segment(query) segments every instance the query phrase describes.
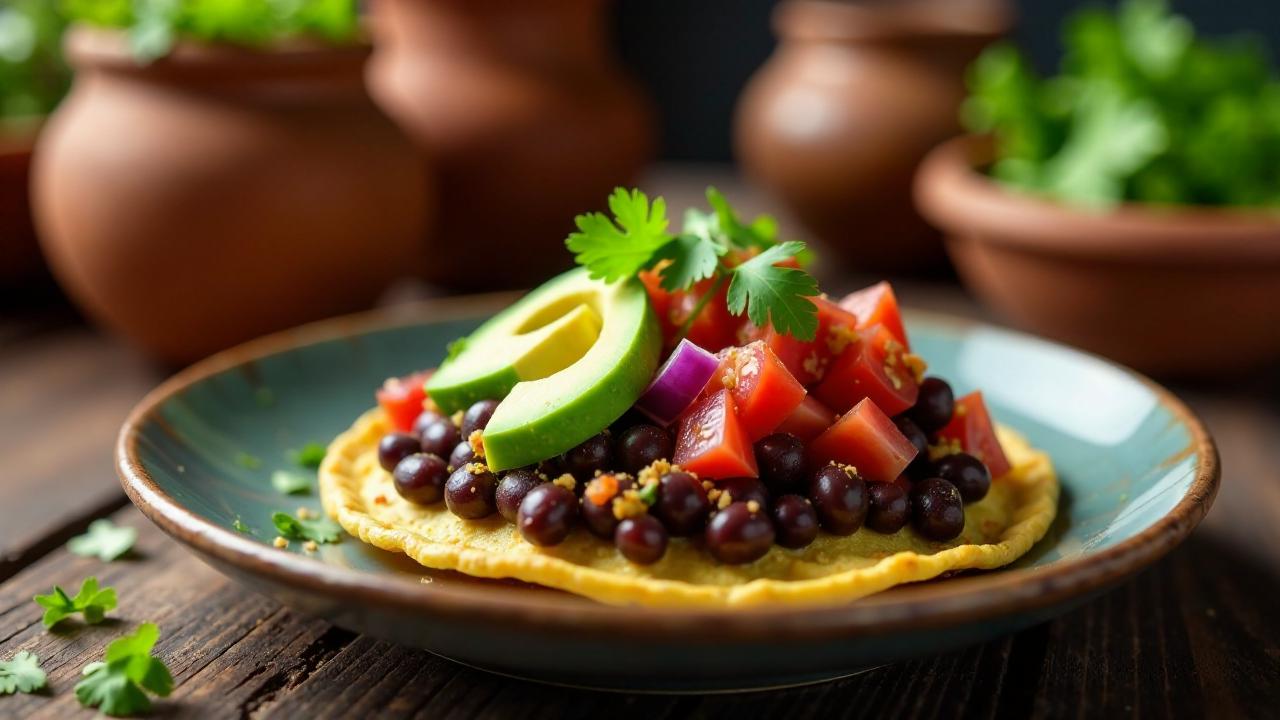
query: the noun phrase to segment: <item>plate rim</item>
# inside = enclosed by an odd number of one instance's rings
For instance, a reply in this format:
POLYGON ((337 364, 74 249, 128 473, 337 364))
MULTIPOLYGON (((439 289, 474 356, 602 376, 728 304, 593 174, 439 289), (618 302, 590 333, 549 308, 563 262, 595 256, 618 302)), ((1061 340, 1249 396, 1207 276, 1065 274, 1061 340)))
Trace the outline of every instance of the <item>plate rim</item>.
POLYGON ((206 378, 270 356, 329 341, 421 323, 479 318, 513 301, 520 293, 504 292, 426 300, 336 317, 273 333, 220 352, 179 371, 148 393, 130 412, 117 435, 115 467, 126 494, 142 513, 171 537, 204 555, 300 591, 320 593, 348 603, 369 604, 401 612, 420 613, 445 621, 535 624, 540 630, 652 640, 661 636, 678 638, 682 643, 877 636, 951 626, 1042 610, 1099 592, 1155 562, 1183 541, 1207 514, 1220 485, 1221 466, 1217 445, 1198 416, 1169 390, 1142 374, 1099 356, 1027 333, 943 313, 910 311, 908 315, 960 330, 986 328, 1100 361, 1145 385, 1190 433, 1192 441, 1184 451, 1199 454, 1194 481, 1172 509, 1146 529, 1108 549, 1043 566, 970 575, 961 582, 939 582, 922 597, 879 603, 876 595, 843 605, 746 608, 732 610, 625 607, 586 602, 567 604, 562 599, 507 592, 500 586, 445 586, 330 565, 313 558, 282 551, 221 527, 187 509, 161 489, 138 460, 136 449, 139 431, 165 401, 206 378))

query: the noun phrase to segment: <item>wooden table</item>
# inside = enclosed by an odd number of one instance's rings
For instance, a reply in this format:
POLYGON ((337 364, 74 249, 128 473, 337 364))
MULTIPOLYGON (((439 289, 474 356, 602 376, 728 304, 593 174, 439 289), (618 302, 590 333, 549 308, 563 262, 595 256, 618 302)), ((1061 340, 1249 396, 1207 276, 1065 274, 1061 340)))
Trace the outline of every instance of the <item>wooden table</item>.
MULTIPOLYGON (((1204 524, 1187 543, 1138 578, 1061 618, 984 646, 875 670, 843 681, 813 687, 760 694, 675 697, 609 694, 549 687, 488 675, 421 652, 365 638, 290 611, 220 576, 170 540, 128 506, 112 470, 111 449, 116 429, 131 406, 163 373, 82 323, 66 308, 16 312, 0 308, 0 660, 26 649, 38 653, 51 681, 45 695, 0 697, 0 718, 89 717, 71 693, 82 666, 101 657, 105 642, 143 621, 158 622, 164 633, 157 650, 175 674, 178 689, 153 712, 161 717, 593 717, 638 718, 746 716, 829 717, 1096 717, 1100 715, 1276 717, 1280 710, 1280 373, 1237 379, 1222 387, 1176 387, 1204 419, 1220 444, 1225 474, 1217 502, 1204 524), (119 619, 55 634, 44 631, 31 597, 58 584, 70 588, 90 573, 120 590, 119 619), (140 530, 137 559, 108 564, 67 554, 64 542, 104 515, 140 530)), ((709 177, 751 206, 761 201, 723 175, 699 170, 657 172, 649 184, 682 207, 709 177)), ((968 315, 980 312, 953 284, 915 284, 900 288, 911 304, 968 315)))

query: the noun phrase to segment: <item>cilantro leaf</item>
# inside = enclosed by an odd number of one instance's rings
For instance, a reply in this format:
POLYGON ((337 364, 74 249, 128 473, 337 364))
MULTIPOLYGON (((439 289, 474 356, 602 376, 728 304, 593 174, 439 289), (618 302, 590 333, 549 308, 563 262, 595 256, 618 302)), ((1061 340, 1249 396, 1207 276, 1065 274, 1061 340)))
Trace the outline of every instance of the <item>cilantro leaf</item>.
POLYGON ((294 463, 302 467, 314 469, 318 468, 323 461, 327 451, 326 447, 319 443, 311 442, 298 449, 290 452, 290 457, 294 463))
POLYGON ((744 225, 738 218, 725 196, 714 187, 708 187, 706 197, 713 209, 719 231, 733 244, 740 248, 757 248, 766 249, 776 244, 777 222, 771 215, 760 215, 749 225, 744 225))
POLYGON ((686 234, 680 235, 659 250, 657 255, 660 259, 669 261, 659 271, 662 288, 671 291, 688 289, 701 280, 713 277, 719 267, 719 258, 725 252, 723 248, 707 238, 694 234, 686 234))
POLYGON ((767 321, 779 332, 792 335, 802 341, 813 340, 817 330, 817 306, 808 298, 818 294, 817 282, 804 271, 793 268, 779 267, 773 264, 804 250, 804 242, 788 241, 765 250, 755 257, 734 268, 727 298, 729 311, 736 316, 745 313, 756 326, 764 326, 767 321))
POLYGON ((283 512, 275 512, 272 516, 273 524, 282 537, 293 540, 313 541, 321 544, 336 543, 341 539, 342 527, 325 516, 313 519, 300 519, 283 512))
POLYGON ((272 486, 277 492, 288 495, 310 494, 312 487, 312 479, 299 472, 283 470, 278 470, 272 473, 271 480, 272 486))
POLYGON ((46 686, 47 682, 47 675, 39 666, 39 658, 28 650, 17 653, 13 658, 7 661, 0 661, 0 695, 10 695, 18 692, 25 693, 32 693, 46 686))
POLYGON ((648 196, 637 189, 629 192, 618 187, 609 197, 608 204, 613 215, 612 219, 598 212, 579 215, 574 219, 578 230, 567 238, 566 246, 575 253, 575 261, 587 268, 591 277, 613 282, 630 277, 653 264, 655 253, 673 239, 666 231, 668 225, 665 202, 662 198, 655 199, 651 205, 648 196))
POLYGON ((63 620, 77 613, 82 614, 86 623, 97 624, 103 620, 107 611, 117 607, 117 597, 115 588, 100 588, 98 580, 93 576, 83 580, 80 590, 74 598, 69 596, 60 586, 55 586, 51 594, 34 596, 33 601, 45 610, 41 621, 46 628, 51 628, 63 620))
POLYGON ((262 465, 262 460, 256 456, 243 451, 237 453, 235 457, 235 462, 242 467, 246 469, 253 470, 259 469, 262 465))
POLYGON ((124 556, 135 546, 138 531, 133 527, 117 526, 108 519, 100 519, 91 523, 86 534, 72 538, 67 545, 68 550, 74 554, 87 557, 96 557, 105 562, 111 562, 124 556))
POLYGON ((152 705, 146 691, 161 697, 169 696, 173 689, 174 681, 166 665, 151 654, 159 637, 159 629, 154 623, 143 623, 134 634, 117 639, 108 645, 102 661, 89 664, 83 671, 83 679, 74 687, 77 698, 85 707, 98 707, 105 715, 124 716, 146 711, 152 705))
POLYGON ((234 519, 232 525, 233 529, 243 534, 253 534, 253 530, 246 524, 242 521, 241 517, 237 515, 234 519))

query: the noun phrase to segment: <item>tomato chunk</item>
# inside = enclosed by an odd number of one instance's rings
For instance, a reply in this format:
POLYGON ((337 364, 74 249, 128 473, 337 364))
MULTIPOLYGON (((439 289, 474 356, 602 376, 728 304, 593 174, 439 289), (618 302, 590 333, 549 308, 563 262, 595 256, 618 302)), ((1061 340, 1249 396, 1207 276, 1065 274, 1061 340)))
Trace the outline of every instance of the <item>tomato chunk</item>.
POLYGON ((836 416, 834 412, 810 394, 776 429, 776 431, 790 433, 806 443, 814 439, 834 423, 836 416))
POLYGON ((909 348, 908 337, 902 320, 899 306, 891 285, 883 281, 877 284, 849 294, 840 303, 840 307, 857 316, 859 329, 876 325, 880 325, 888 329, 904 347, 909 348))
POLYGON ((674 294, 661 287, 661 279, 657 270, 648 270, 638 273, 639 278, 646 289, 651 304, 660 322, 664 339, 673 338, 676 329, 671 325, 670 310, 674 294))
POLYGON ((818 328, 813 341, 801 341, 792 336, 779 333, 770 327, 764 329, 761 338, 801 384, 808 386, 822 379, 825 375, 832 358, 839 355, 856 340, 857 317, 822 296, 811 299, 817 307, 818 328))
POLYGON ((986 464, 993 478, 1002 476, 1011 470, 1011 465, 1000 444, 995 432, 993 423, 981 392, 976 391, 956 400, 954 414, 950 423, 935 433, 938 441, 958 443, 963 451, 974 456, 986 464))
POLYGON ((388 416, 396 429, 405 432, 411 430, 414 422, 423 411, 427 396, 424 385, 432 374, 433 370, 424 370, 399 378, 388 379, 375 393, 377 402, 388 416))
POLYGON ((916 447, 900 433, 890 418, 868 399, 864 399, 809 445, 809 459, 814 468, 833 461, 854 466, 867 481, 894 482, 917 454, 916 447))
POLYGON ((832 362, 823 381, 814 390, 814 394, 837 412, 845 412, 864 399, 869 399, 888 415, 896 415, 912 407, 916 402, 919 388, 904 347, 885 326, 874 326, 860 331, 861 339, 832 362))
POLYGON ((705 478, 758 477, 752 445, 738 419, 730 390, 719 390, 702 399, 689 409, 679 422, 673 461, 685 469, 705 478))
POLYGON ((804 401, 807 392, 763 342, 757 341, 742 347, 733 347, 720 351, 721 365, 704 391, 726 388, 731 391, 739 420, 749 439, 755 441, 772 432, 804 401))
MULTIPOLYGON (((713 352, 735 344, 739 321, 730 314, 727 307, 727 284, 704 307, 692 323, 686 337, 692 342, 713 352)), ((674 345, 676 332, 682 327, 701 299, 711 289, 712 281, 704 279, 689 290, 673 293, 667 313, 667 324, 671 329, 671 334, 666 337, 667 345, 674 345)))

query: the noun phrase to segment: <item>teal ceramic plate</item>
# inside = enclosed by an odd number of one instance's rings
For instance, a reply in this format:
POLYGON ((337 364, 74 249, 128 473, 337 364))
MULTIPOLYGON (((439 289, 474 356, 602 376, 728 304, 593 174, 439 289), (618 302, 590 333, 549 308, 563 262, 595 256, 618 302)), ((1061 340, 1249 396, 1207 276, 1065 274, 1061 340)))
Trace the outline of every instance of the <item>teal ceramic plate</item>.
POLYGON ((130 416, 120 435, 116 462, 128 495, 151 520, 220 570, 291 606, 349 628, 421 648, 494 672, 574 685, 637 690, 694 691, 776 687, 824 680, 882 664, 983 641, 1047 620, 1132 575, 1177 545, 1205 515, 1216 490, 1219 473, 1215 446, 1197 419, 1170 393, 1128 370, 1079 352, 1032 337, 938 316, 914 314, 907 319, 915 348, 962 392, 981 387, 999 420, 1015 426, 1054 458, 1064 489, 1058 522, 1031 553, 1007 569, 900 587, 841 607, 802 610, 670 611, 603 606, 575 596, 521 584, 478 580, 434 571, 348 538, 311 556, 274 548, 271 512, 319 505, 317 498, 284 497, 272 491, 271 471, 293 468, 287 452, 311 441, 327 442, 372 404, 372 391, 384 379, 439 362, 446 343, 510 300, 509 296, 425 304, 406 311, 336 320, 265 338, 194 365, 153 391, 130 416), (233 529, 238 519, 250 534, 233 529))

